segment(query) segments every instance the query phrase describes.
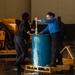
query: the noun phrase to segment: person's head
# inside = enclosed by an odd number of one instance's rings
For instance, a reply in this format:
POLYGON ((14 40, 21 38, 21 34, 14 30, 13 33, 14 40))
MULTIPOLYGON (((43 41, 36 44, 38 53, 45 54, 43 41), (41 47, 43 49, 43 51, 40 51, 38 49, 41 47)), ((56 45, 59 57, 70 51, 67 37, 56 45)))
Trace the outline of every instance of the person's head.
POLYGON ((61 21, 61 17, 59 15, 57 18, 58 21, 61 21))
POLYGON ((55 14, 51 12, 49 12, 46 14, 46 18, 49 19, 55 17, 55 14))
POLYGON ((22 14, 22 20, 29 20, 29 13, 26 12, 22 14))

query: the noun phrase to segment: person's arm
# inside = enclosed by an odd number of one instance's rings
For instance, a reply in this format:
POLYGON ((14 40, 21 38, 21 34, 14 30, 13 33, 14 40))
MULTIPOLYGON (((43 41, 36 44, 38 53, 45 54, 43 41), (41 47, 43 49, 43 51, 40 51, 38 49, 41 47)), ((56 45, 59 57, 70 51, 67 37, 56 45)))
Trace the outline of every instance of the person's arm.
POLYGON ((45 20, 47 19, 42 19, 41 22, 44 23, 53 23, 55 19, 51 18, 53 19, 45 20))
POLYGON ((39 19, 36 21, 41 22, 41 20, 39 19))
POLYGON ((22 29, 24 33, 27 33, 28 30, 27 29, 24 25, 22 25, 22 29))
POLYGON ((50 20, 44 19, 39 19, 36 17, 35 16, 35 21, 41 22, 44 23, 53 23, 55 19, 54 18, 48 19, 50 20))
POLYGON ((48 26, 43 30, 40 32, 43 34, 45 33, 48 32, 48 26))
POLYGON ((36 17, 35 16, 35 21, 41 22, 41 20, 36 17))
MULTIPOLYGON (((43 30, 38 34, 43 34, 47 32, 48 32, 48 26, 43 30)), ((35 16, 35 21, 41 22, 41 20, 40 20, 36 17, 35 16)))

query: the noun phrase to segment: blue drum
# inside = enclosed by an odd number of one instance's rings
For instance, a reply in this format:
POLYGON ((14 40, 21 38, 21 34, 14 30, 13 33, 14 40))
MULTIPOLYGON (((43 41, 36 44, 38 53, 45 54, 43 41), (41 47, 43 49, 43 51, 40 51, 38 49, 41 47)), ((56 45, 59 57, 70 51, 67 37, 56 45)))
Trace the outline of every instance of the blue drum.
POLYGON ((37 66, 45 66, 50 64, 51 60, 51 38, 49 34, 44 34, 40 35, 33 35, 32 38, 32 65, 37 66))

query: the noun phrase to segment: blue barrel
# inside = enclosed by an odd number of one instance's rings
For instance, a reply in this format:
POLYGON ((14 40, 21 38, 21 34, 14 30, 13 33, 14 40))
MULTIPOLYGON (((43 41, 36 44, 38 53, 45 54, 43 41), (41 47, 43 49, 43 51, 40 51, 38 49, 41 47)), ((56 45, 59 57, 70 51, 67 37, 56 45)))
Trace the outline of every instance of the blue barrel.
POLYGON ((50 64, 51 60, 51 38, 49 34, 44 34, 40 35, 33 35, 32 38, 32 64, 35 66, 45 66, 50 64))

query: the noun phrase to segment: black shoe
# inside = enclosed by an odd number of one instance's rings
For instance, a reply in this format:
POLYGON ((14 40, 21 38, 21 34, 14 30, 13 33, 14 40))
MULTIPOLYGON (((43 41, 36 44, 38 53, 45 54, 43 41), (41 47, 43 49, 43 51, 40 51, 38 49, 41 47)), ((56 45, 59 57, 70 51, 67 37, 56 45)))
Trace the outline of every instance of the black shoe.
POLYGON ((52 67, 56 67, 56 65, 55 64, 51 64, 48 66, 52 67))
POLYGON ((17 67, 12 70, 19 72, 24 72, 24 69, 20 67, 17 67))
POLYGON ((14 66, 16 67, 20 67, 20 64, 19 63, 15 63, 14 66))
POLYGON ((24 69, 20 67, 18 67, 18 72, 24 72, 24 69))
POLYGON ((63 62, 57 62, 56 65, 63 65, 63 62))
POLYGON ((17 72, 21 71, 19 72, 24 72, 24 70, 19 64, 15 64, 16 70, 17 72))
POLYGON ((52 63, 48 65, 45 66, 50 67, 56 67, 56 64, 52 63))

